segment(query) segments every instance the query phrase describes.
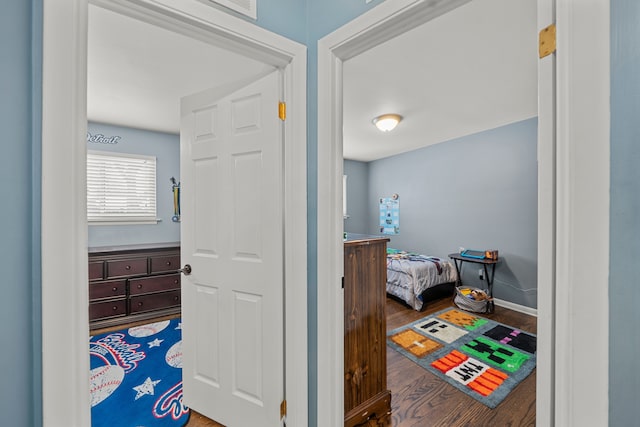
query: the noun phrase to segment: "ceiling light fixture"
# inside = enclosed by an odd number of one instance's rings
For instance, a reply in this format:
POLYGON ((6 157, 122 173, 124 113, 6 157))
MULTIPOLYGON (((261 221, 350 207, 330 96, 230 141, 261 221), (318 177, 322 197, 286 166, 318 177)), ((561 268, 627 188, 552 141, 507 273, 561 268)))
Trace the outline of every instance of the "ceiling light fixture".
POLYGON ((387 132, 393 130, 402 119, 402 116, 395 114, 384 114, 373 119, 373 122, 380 131, 387 132))

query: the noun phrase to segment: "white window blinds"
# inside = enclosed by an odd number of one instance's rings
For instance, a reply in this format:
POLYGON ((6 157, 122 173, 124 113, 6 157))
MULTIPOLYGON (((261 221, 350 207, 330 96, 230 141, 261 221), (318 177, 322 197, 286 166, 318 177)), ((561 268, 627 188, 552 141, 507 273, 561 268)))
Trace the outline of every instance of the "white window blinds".
POLYGON ((89 222, 156 222, 156 158, 152 156, 147 156, 89 151, 87 159, 87 213, 89 222))

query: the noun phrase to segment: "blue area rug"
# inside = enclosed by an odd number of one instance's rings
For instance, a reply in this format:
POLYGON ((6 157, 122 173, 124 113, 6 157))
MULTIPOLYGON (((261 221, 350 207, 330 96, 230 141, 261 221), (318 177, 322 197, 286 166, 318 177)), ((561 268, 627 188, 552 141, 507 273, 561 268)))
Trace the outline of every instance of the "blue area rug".
POLYGON ((457 309, 446 309, 387 333, 387 344, 392 348, 463 392, 491 408, 495 408, 517 384, 526 378, 536 366, 536 335, 457 309))
POLYGON ((91 337, 89 342, 90 352, 91 384, 90 384, 92 427, 183 427, 189 419, 189 410, 182 403, 182 369, 181 324, 179 318, 144 325, 91 337))

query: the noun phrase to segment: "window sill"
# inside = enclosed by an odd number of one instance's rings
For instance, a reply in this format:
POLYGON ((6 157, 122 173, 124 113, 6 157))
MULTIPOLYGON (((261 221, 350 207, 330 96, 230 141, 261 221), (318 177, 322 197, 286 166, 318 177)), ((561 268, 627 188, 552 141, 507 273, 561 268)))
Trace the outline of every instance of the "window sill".
POLYGON ((161 217, 154 220, 106 220, 88 221, 88 226, 109 226, 130 225, 154 225, 162 221, 161 217))

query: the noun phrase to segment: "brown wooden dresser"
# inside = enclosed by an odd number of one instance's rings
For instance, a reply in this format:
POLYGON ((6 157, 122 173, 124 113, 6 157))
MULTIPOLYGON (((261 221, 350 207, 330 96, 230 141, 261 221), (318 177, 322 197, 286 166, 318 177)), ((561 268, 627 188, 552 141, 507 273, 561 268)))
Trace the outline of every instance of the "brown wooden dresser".
POLYGON ((180 261, 180 247, 173 245, 151 246, 145 245, 89 249, 89 309, 90 329, 97 329, 165 315, 180 313, 181 286, 180 261))
POLYGON ((350 235, 344 244, 344 379, 345 427, 364 426, 386 426, 391 414, 391 393, 387 388, 386 351, 386 245, 389 239, 369 236, 350 235))

